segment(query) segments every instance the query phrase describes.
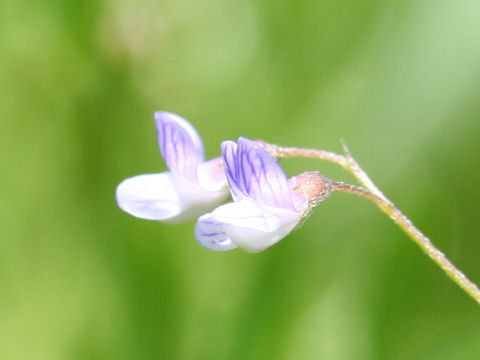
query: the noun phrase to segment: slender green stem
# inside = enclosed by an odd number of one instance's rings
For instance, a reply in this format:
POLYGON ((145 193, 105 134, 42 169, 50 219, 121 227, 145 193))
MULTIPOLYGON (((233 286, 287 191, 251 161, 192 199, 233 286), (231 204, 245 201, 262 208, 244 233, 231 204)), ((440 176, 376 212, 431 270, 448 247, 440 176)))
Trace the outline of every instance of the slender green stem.
POLYGON ((399 226, 444 272, 480 305, 480 291, 477 286, 466 277, 459 269, 454 266, 442 252, 438 250, 426 236, 398 209, 386 198, 382 198, 363 188, 339 182, 332 182, 331 190, 335 190, 354 194, 363 197, 373 202, 399 226))
POLYGON ((436 248, 430 240, 381 192, 353 157, 350 151, 344 143, 343 147, 346 155, 341 155, 334 153, 321 150, 297 148, 295 147, 283 147, 276 145, 265 143, 261 144, 274 156, 278 158, 301 157, 321 159, 335 163, 341 166, 352 174, 364 188, 340 182, 332 182, 332 190, 336 190, 353 194, 367 199, 374 203, 400 227, 453 281, 480 305, 480 291, 477 285, 468 279, 441 251, 436 248))

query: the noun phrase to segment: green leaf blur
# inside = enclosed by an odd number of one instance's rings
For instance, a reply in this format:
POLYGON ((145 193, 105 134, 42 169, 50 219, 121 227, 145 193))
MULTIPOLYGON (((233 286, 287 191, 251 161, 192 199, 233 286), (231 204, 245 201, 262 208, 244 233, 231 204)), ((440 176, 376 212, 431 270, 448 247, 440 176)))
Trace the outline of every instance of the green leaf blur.
MULTIPOLYGON (((480 283, 480 240, 478 179, 480 175, 480 1, 422 0, 394 1, 367 0, 231 1, 209 0, 120 1, 0 0, 0 341, 0 359, 37 360, 120 359, 236 359, 289 360, 318 359, 341 360, 480 359, 480 309, 387 218, 368 202, 345 194, 333 194, 300 229, 269 250, 254 255, 238 251, 217 254, 199 246, 193 237, 193 222, 176 227, 132 218, 118 209, 113 195, 118 182, 136 174, 160 172, 165 169, 156 144, 153 111, 174 111, 192 122, 201 134, 209 157, 218 156, 220 141, 243 136, 283 144, 339 151, 342 137, 377 184, 473 282, 480 283)), ((290 175, 316 169, 337 180, 354 181, 332 165, 310 160, 286 160, 282 164, 290 175)))

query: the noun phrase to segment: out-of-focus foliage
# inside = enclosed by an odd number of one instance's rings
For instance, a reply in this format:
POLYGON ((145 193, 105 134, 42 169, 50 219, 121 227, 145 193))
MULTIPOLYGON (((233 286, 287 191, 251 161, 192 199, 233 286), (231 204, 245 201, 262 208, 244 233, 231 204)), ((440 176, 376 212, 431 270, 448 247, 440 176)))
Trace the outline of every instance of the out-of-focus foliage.
MULTIPOLYGON (((480 282, 480 240, 478 179, 480 175, 480 2, 476 0, 413 0, 405 1, 353 0, 227 1, 213 0, 120 1, 1 0, 0 5, 0 287, 0 359, 333 359, 480 359, 480 309, 445 276, 392 222, 366 201, 341 194, 333 194, 299 230, 266 252, 253 255, 238 251, 215 253, 198 246, 193 236, 193 222, 179 227, 139 220, 122 213, 115 205, 114 188, 127 176, 165 170, 157 148, 153 122, 154 110, 169 110, 188 118, 202 135, 209 156, 219 155, 219 141, 244 136, 278 143, 340 151, 339 139, 343 137, 376 182, 473 281, 480 282)), ((318 169, 333 178, 354 181, 332 165, 318 161, 290 160, 283 163, 289 174, 318 169)))

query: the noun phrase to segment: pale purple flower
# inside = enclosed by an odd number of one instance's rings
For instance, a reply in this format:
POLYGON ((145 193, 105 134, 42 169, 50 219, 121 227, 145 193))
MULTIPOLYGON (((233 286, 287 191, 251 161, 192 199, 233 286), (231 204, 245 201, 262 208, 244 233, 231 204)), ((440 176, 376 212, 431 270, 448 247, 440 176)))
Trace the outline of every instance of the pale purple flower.
POLYGON ((228 250, 238 247, 250 252, 259 252, 275 244, 287 235, 300 223, 308 206, 308 201, 301 195, 293 190, 293 184, 289 181, 281 168, 270 154, 255 142, 244 138, 239 138, 238 144, 232 141, 226 141, 222 143, 222 153, 227 179, 234 202, 220 206, 211 212, 200 217, 195 228, 196 237, 200 244, 210 249, 219 251, 228 250))
POLYGON ((116 196, 119 207, 127 213, 140 218, 175 223, 190 219, 214 208, 225 200, 228 194, 227 185, 221 158, 217 158, 209 161, 204 161, 204 150, 200 137, 194 128, 184 119, 177 115, 165 112, 155 112, 155 120, 159 146, 163 157, 170 171, 165 173, 139 175, 125 180, 117 187, 116 196))

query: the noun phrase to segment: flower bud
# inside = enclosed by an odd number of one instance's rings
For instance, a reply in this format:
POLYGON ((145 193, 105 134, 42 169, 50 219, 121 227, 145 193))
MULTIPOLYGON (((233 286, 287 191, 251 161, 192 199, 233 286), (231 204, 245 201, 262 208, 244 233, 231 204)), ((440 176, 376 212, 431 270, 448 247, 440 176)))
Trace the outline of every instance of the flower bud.
POLYGON ((303 173, 291 178, 290 181, 290 186, 294 192, 302 197, 306 203, 302 212, 301 217, 306 218, 318 204, 329 196, 331 192, 331 180, 327 178, 318 172, 312 172, 303 173))

